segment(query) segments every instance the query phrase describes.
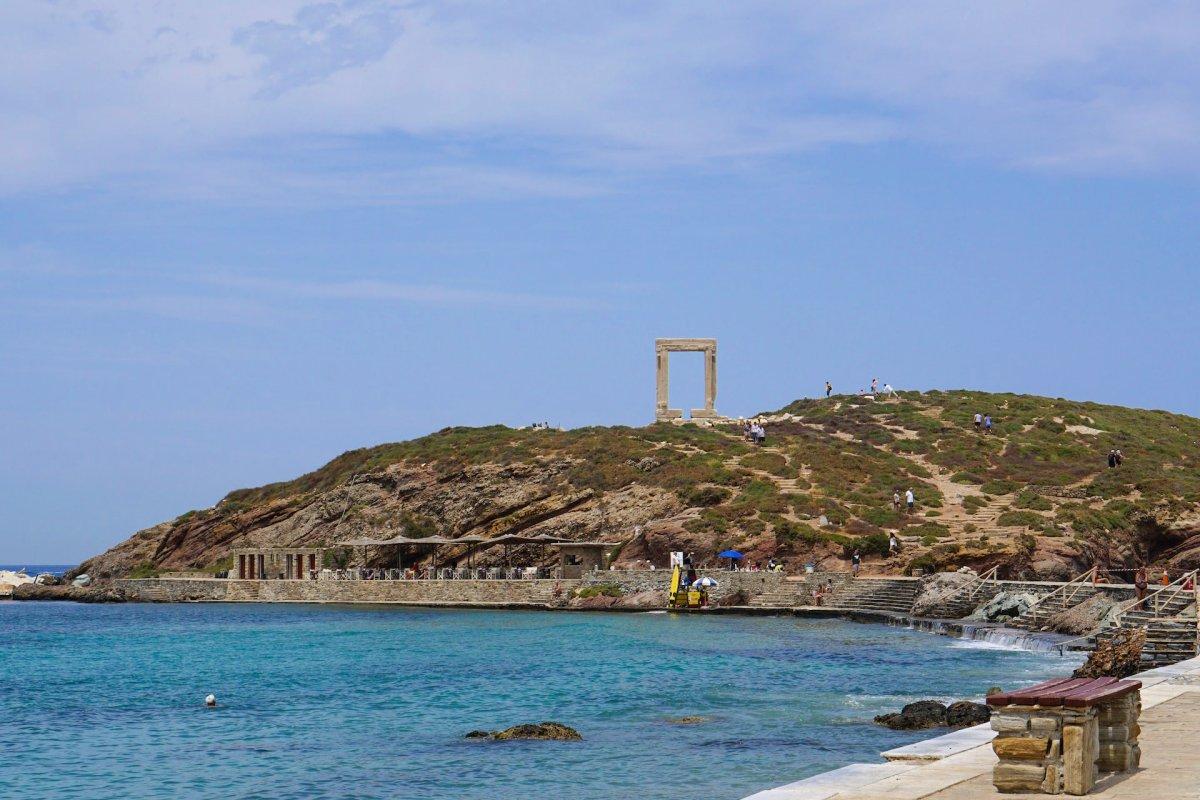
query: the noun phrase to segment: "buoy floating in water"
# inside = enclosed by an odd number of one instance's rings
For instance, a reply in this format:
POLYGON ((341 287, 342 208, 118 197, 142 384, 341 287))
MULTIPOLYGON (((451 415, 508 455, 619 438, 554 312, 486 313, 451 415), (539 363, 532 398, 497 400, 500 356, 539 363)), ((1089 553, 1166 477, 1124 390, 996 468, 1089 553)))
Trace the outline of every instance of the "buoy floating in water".
POLYGON ((217 706, 217 701, 215 695, 210 693, 206 696, 204 701, 206 706, 211 708, 217 706))

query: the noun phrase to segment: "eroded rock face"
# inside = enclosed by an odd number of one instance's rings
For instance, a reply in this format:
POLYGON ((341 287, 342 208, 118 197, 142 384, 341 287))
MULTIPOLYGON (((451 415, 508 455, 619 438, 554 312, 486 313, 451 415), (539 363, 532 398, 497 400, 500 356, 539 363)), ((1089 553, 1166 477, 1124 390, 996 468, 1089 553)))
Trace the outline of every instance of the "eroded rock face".
POLYGON ((105 587, 85 587, 70 585, 57 585, 51 586, 30 583, 14 588, 13 600, 58 600, 88 603, 103 603, 126 602, 127 598, 121 590, 105 587))
POLYGON ((1119 630, 1110 638, 1100 639, 1084 664, 1073 672, 1073 677, 1082 678, 1115 677, 1124 678, 1141 671, 1141 652, 1146 639, 1145 629, 1134 630, 1119 630))
POLYGON ((904 706, 900 712, 880 715, 874 718, 875 722, 897 730, 917 730, 945 726, 947 722, 947 706, 939 702, 927 700, 913 703, 904 706))
POLYGON ((1088 633, 1100 627, 1103 620, 1114 608, 1117 604, 1106 596, 1101 594, 1092 597, 1082 603, 1053 615, 1047 620, 1046 627, 1056 632, 1080 636, 1088 633))
MULTIPOLYGON (((568 473, 577 462, 568 457, 546 457, 518 463, 474 465, 446 474, 427 464, 397 463, 375 472, 360 474, 329 490, 263 501, 244 509, 230 502, 149 528, 76 568, 73 575, 85 571, 102 581, 127 574, 140 564, 151 563, 161 570, 197 569, 212 564, 236 547, 266 545, 294 547, 324 545, 402 525, 407 518, 435 519, 447 537, 470 535, 488 538, 505 533, 544 534, 581 541, 596 540, 612 530, 630 530, 638 526, 653 532, 679 515, 683 505, 674 492, 635 483, 603 494, 569 484, 568 473)), ((511 548, 511 558, 527 563, 550 563, 556 555, 531 545, 511 548)), ((667 534, 653 550, 662 564, 668 551, 684 544, 667 534)), ((670 531, 682 530, 681 523, 671 526, 670 531)), ((487 552, 476 563, 486 563, 487 552)))
POLYGON ((925 581, 921 591, 913 605, 912 612, 915 616, 930 617, 941 617, 952 616, 952 604, 968 589, 978 582, 977 576, 973 570, 964 569, 957 572, 945 573, 938 573, 925 581))

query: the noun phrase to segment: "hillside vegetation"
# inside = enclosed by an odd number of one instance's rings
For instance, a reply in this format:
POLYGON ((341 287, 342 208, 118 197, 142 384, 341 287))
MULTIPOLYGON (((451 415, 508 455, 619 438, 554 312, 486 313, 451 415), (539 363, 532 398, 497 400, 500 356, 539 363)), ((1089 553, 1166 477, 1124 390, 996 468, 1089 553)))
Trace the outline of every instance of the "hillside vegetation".
POLYGON ((562 431, 502 427, 451 428, 414 440, 347 452, 322 467, 294 480, 232 492, 212 509, 194 511, 138 534, 82 567, 104 576, 170 569, 221 567, 230 548, 250 543, 331 545, 356 536, 386 534, 464 536, 522 532, 621 542, 620 562, 650 559, 662 564, 669 549, 693 549, 701 560, 732 546, 756 560, 778 557, 797 566, 811 560, 833 566, 857 546, 868 555, 868 568, 888 572, 999 564, 1006 573, 1065 578, 1096 562, 1115 571, 1146 563, 1175 567, 1200 566, 1200 420, 1174 414, 1031 396, 954 390, 904 393, 886 401, 848 395, 797 402, 765 415, 768 440, 762 447, 745 441, 738 426, 653 425, 641 428, 593 427, 562 431), (912 488, 918 502, 913 514, 893 510, 893 492, 912 488), (990 413, 995 424, 990 434, 975 430, 973 416, 990 413), (886 542, 893 531, 904 545, 901 553, 889 557, 886 542), (1113 470, 1105 459, 1112 448, 1124 452, 1123 464, 1113 470))

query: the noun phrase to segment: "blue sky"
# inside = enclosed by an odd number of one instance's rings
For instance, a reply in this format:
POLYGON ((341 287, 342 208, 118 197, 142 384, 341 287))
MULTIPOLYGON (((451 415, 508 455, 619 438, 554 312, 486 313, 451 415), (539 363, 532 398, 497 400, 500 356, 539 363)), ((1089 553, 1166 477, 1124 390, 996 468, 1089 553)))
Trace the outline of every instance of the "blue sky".
MULTIPOLYGON (((411 437, 453 424, 643 424, 653 413, 653 338, 714 335, 720 342, 720 412, 745 415, 818 393, 824 380, 852 392, 876 376, 901 388, 967 387, 1037 393, 1198 413, 1195 364, 1200 146, 1200 12, 1186 5, 1146 3, 863 3, 241 2, 9 2, 0 6, 0 463, 0 562, 77 561, 150 524, 214 503, 229 489, 293 477, 350 448, 411 437)), ((698 356, 673 359, 673 404, 701 404, 698 356)))

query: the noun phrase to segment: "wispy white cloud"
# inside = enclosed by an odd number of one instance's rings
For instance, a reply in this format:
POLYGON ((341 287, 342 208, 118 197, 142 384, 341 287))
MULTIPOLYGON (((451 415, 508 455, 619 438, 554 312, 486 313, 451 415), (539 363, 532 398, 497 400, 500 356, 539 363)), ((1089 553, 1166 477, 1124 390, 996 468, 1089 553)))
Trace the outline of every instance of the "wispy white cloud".
POLYGON ((688 167, 738 168, 832 144, 913 141, 1026 169, 1113 172, 1197 171, 1200 153, 1200 7, 1097 0, 1048 4, 1001 2, 722 2, 703 0, 626 4, 447 2, 257 0, 234 4, 198 4, 175 0, 63 0, 55 4, 13 0, 0 6, 0 194, 90 184, 273 203, 308 195, 328 203, 437 201, 445 198, 584 194, 604 190, 647 171, 688 167))

